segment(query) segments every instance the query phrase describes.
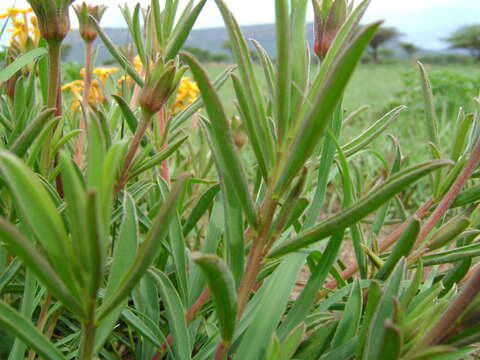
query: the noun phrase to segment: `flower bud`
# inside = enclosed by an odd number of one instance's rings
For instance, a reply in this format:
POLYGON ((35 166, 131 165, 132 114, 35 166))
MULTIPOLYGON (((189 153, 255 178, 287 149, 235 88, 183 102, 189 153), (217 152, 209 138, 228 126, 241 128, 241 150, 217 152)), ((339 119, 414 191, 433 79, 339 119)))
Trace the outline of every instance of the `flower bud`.
POLYGON ((97 38, 98 34, 93 22, 91 18, 92 17, 98 22, 100 22, 107 8, 106 6, 100 5, 88 5, 84 2, 74 6, 74 10, 78 18, 81 38, 86 42, 93 42, 97 38))
POLYGON ((160 59, 154 66, 153 70, 147 75, 145 85, 140 94, 139 103, 143 110, 153 114, 158 112, 165 104, 178 86, 182 76, 186 72, 186 67, 178 68, 178 65, 172 60, 165 64, 160 59))
POLYGON ((27 0, 36 15, 40 32, 43 38, 48 42, 52 41, 61 42, 66 36, 70 30, 69 7, 73 2, 75 0, 27 0))
POLYGON ((321 58, 325 57, 342 25, 343 25, 353 8, 353 3, 349 0, 312 0, 314 11, 314 36, 315 34, 314 49, 315 53, 321 58))

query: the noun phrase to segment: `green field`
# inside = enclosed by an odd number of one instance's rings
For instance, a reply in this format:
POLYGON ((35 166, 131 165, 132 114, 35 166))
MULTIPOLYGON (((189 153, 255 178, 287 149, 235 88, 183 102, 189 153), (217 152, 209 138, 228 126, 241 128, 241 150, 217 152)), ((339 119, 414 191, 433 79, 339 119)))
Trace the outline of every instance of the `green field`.
MULTIPOLYGON (((346 116, 362 106, 369 104, 370 108, 345 126, 343 136, 345 140, 357 135, 381 116, 396 106, 403 104, 409 106, 391 126, 386 133, 395 134, 402 146, 404 153, 411 156, 413 160, 420 160, 424 158, 422 149, 426 149, 423 107, 423 100, 420 79, 416 64, 405 62, 397 64, 365 64, 360 66, 351 80, 344 101, 344 108, 346 116), (409 89, 404 81, 408 74, 415 81, 414 86, 409 89), (410 93, 411 104, 405 104, 404 93, 410 93)), ((431 65, 426 67, 433 79, 440 78, 442 84, 433 83, 434 91, 438 86, 443 93, 449 90, 446 86, 451 86, 450 99, 455 96, 463 78, 467 76, 471 79, 480 79, 480 66, 450 65, 431 65), (446 83, 442 80, 446 73, 451 77, 446 83)), ((452 102, 454 111, 443 111, 442 103, 443 97, 437 99, 439 121, 445 121, 452 124, 440 135, 444 138, 452 135, 450 131, 455 125, 457 109, 461 106, 465 107, 467 111, 473 110, 473 98, 479 95, 480 81, 473 81, 473 89, 461 89, 466 92, 465 101, 460 100, 452 102)), ((234 103, 235 95, 230 82, 227 82, 221 90, 220 95, 225 102, 228 113, 232 116, 236 115, 234 103)), ((218 76, 228 65, 209 64, 207 68, 212 78, 218 76)), ((387 136, 383 137, 371 146, 374 150, 382 151, 388 143, 387 136)), ((259 65, 256 69, 260 81, 263 81, 263 71, 259 65)))

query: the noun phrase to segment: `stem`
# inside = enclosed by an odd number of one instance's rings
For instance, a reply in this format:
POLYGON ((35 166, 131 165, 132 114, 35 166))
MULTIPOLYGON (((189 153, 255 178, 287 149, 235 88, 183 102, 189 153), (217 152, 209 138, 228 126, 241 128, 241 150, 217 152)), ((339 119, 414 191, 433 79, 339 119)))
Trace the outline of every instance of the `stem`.
MULTIPOLYGON (((85 111, 88 111, 90 92, 92 80, 92 64, 91 60, 93 48, 93 43, 86 40, 85 45, 85 74, 83 94, 83 100, 85 111)), ((85 140, 86 122, 86 115, 81 111, 80 124, 80 130, 83 130, 80 134, 76 145, 75 156, 75 160, 77 164, 81 167, 83 162, 83 153, 85 140)))
MULTIPOLYGON (((379 247, 380 253, 387 250, 389 248, 399 239, 408 224, 410 220, 410 218, 403 223, 394 229, 390 235, 382 241, 380 242, 379 247)), ((415 213, 416 216, 421 219, 425 218, 430 208, 434 205, 434 201, 432 199, 428 199, 415 213)), ((358 263, 354 263, 346 268, 341 274, 342 279, 346 280, 355 274, 359 269, 358 263)), ((326 289, 333 289, 338 286, 338 282, 335 280, 330 280, 325 286, 326 289)))
POLYGON ((82 346, 80 360, 92 360, 93 358, 94 347, 96 328, 94 321, 88 321, 83 328, 83 334, 84 336, 82 346))
POLYGON ((276 207, 276 203, 271 195, 272 194, 267 194, 267 199, 263 208, 260 212, 260 214, 266 214, 263 218, 260 233, 253 243, 252 249, 249 255, 245 272, 240 284, 238 292, 238 304, 237 321, 240 320, 252 290, 261 267, 264 256, 264 248, 267 242, 270 227, 276 207))
MULTIPOLYGON (((56 115, 59 116, 59 107, 57 106, 60 102, 58 99, 60 79, 61 49, 61 41, 48 41, 48 64, 49 78, 48 89, 47 108, 57 108, 56 115)), ((41 161, 42 172, 44 176, 48 176, 50 168, 51 159, 52 137, 48 136, 45 141, 41 161)))
POLYGON ((214 357, 214 360, 223 360, 225 357, 229 347, 229 344, 224 342, 225 341, 221 341, 218 346, 214 357))
POLYGON ((83 325, 83 338, 81 350, 79 360, 90 360, 94 359, 94 350, 96 329, 97 329, 95 318, 96 308, 97 291, 95 291, 91 299, 88 309, 89 312, 86 321, 83 325))
POLYGON ((132 142, 126 155, 125 162, 115 189, 115 194, 117 195, 128 180, 128 173, 133 161, 141 141, 147 129, 153 114, 146 111, 142 111, 142 118, 140 123, 136 131, 132 142))
POLYGON ((480 140, 478 140, 468 162, 450 189, 422 228, 417 239, 417 244, 421 244, 426 237, 448 210, 475 170, 480 163, 480 140))
MULTIPOLYGON (((165 141, 162 141, 161 148, 164 149, 168 147, 168 143, 166 140, 166 135, 165 133, 167 129, 167 122, 165 109, 162 109, 159 113, 158 115, 159 119, 159 130, 160 132, 159 137, 160 139, 164 139, 165 137, 165 141)), ((168 184, 170 181, 170 174, 168 160, 164 160, 161 165, 161 176, 168 184)))

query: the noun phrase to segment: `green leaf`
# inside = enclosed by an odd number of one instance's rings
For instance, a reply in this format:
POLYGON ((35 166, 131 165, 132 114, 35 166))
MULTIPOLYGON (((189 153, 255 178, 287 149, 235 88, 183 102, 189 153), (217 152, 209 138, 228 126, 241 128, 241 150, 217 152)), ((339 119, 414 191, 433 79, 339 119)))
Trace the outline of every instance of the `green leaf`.
POLYGON ((385 329, 384 324, 386 320, 392 317, 394 305, 393 298, 397 297, 400 287, 401 282, 404 276, 406 265, 405 260, 401 260, 396 267, 385 286, 385 289, 382 297, 376 308, 375 313, 371 321, 369 328, 363 355, 363 359, 381 360, 383 357, 382 349, 385 338, 385 329))
POLYGON ((457 161, 460 157, 464 151, 467 143, 469 133, 472 126, 474 122, 475 118, 474 114, 469 114, 465 116, 463 112, 463 107, 459 111, 459 115, 456 122, 457 126, 457 130, 454 144, 452 148, 452 160, 457 161))
POLYGON ((298 350, 295 354, 295 359, 308 360, 318 358, 318 354, 324 353, 324 348, 328 345, 329 341, 333 335, 337 325, 337 322, 333 321, 321 326, 314 331, 300 346, 298 350))
POLYGON ((11 78, 11 77, 25 66, 31 62, 36 59, 44 56, 49 52, 44 48, 38 48, 33 50, 32 50, 16 59, 16 60, 0 71, 0 82, 4 82, 11 78))
POLYGON ((194 262, 201 268, 206 279, 214 302, 220 329, 224 343, 228 344, 233 337, 235 329, 237 312, 237 302, 235 281, 232 274, 224 261, 215 255, 207 254, 194 253, 191 257, 194 262))
POLYGON ((362 314, 362 296, 363 296, 361 287, 358 278, 353 285, 341 319, 331 343, 331 349, 334 349, 348 342, 352 338, 354 337, 357 332, 362 314))
POLYGON ((375 276, 375 278, 381 280, 385 280, 390 274, 390 273, 402 257, 407 257, 415 244, 416 239, 420 231, 421 225, 420 219, 414 217, 403 232, 399 239, 397 241, 394 248, 383 266, 379 270, 375 276))
POLYGON ((35 174, 19 159, 15 156, 5 151, 0 151, 0 169, 4 179, 12 195, 15 200, 15 204, 22 217, 41 244, 46 253, 47 258, 64 282, 74 296, 78 296, 76 284, 73 276, 73 272, 70 260, 73 253, 72 245, 68 240, 67 234, 62 220, 50 196, 35 174))
POLYGON ((10 151, 21 158, 27 151, 35 139, 39 134, 44 126, 45 126, 55 113, 55 109, 48 109, 41 112, 37 116, 27 127, 15 140, 15 141, 10 147, 10 151))
POLYGON ((464 206, 469 204, 474 203, 480 200, 480 185, 477 185, 465 190, 459 194, 451 206, 452 208, 464 206))
POLYGON ((452 219, 435 232, 429 241, 428 245, 427 245, 430 251, 436 250, 446 245, 450 242, 454 240, 465 230, 469 227, 471 223, 470 219, 462 215, 460 215, 452 219))
POLYGON ((105 46, 108 50, 112 56, 118 63, 132 78, 140 87, 144 87, 144 82, 140 75, 136 72, 134 68, 126 58, 118 51, 116 47, 112 42, 107 35, 100 26, 94 17, 90 16, 89 19, 94 25, 99 35, 105 46))
MULTIPOLYGON (((239 359, 260 359, 264 356, 270 341, 271 337, 283 314, 297 277, 298 264, 303 262, 303 256, 299 256, 295 254, 290 257, 289 261, 282 262, 262 287, 264 292, 252 314, 253 319, 241 340, 235 356, 239 359)), ((248 308, 244 316, 247 317, 248 308)))
POLYGON ((188 218, 183 225, 183 236, 186 237, 196 225, 200 219, 205 213, 212 205, 213 201, 220 190, 220 184, 215 184, 209 188, 202 194, 192 210, 188 218))
POLYGON ((190 13, 186 16, 182 18, 176 26, 171 36, 169 37, 168 44, 166 51, 166 59, 167 61, 175 57, 178 53, 181 48, 184 44, 194 25, 203 8, 206 3, 206 0, 201 0, 190 13))
POLYGON ((161 249, 163 240, 167 234, 170 223, 175 214, 176 206, 176 202, 183 188, 185 178, 181 178, 177 183, 165 201, 154 221, 150 230, 147 234, 142 244, 138 250, 133 263, 129 268, 119 284, 115 289, 110 296, 105 298, 104 302, 98 311, 97 321, 100 321, 120 304, 129 294, 157 257, 161 249))
POLYGON ((287 160, 275 185, 275 193, 277 197, 281 196, 298 172, 304 165, 308 158, 311 156, 324 133, 326 126, 342 96, 352 74, 364 51, 380 24, 376 23, 362 29, 348 47, 338 55, 328 72, 309 113, 306 117, 301 119, 299 129, 295 129, 294 136, 294 141, 291 147, 287 160))
POLYGON ((246 130, 251 143, 258 163, 263 176, 265 180, 268 176, 268 175, 266 154, 264 150, 264 146, 261 142, 257 131, 257 127, 255 123, 254 124, 254 119, 248 104, 246 93, 240 80, 234 73, 231 77, 238 102, 238 109, 242 119, 245 124, 246 130))
POLYGON ((432 87, 427 74, 425 67, 419 62, 417 62, 420 71, 424 96, 425 106, 426 122, 428 134, 428 140, 434 144, 438 146, 440 145, 439 141, 438 132, 438 121, 434 101, 432 87))
POLYGON ((66 358, 62 354, 30 321, 26 319, 4 302, 0 300, 0 323, 2 327, 19 338, 39 355, 48 360, 65 360, 66 358))
MULTIPOLYGON (((123 214, 118 237, 115 243, 115 248, 113 254, 113 259, 105 292, 105 298, 109 297, 118 286, 128 270, 132 265, 134 261, 132 254, 136 253, 137 249, 138 235, 138 219, 134 200, 128 192, 124 192, 124 197, 122 210, 123 214)), ((126 299, 102 321, 97 329, 95 341, 95 347, 98 351, 107 339, 116 323, 126 304, 126 299)))
POLYGON ((202 97, 210 120, 212 140, 218 143, 217 151, 219 149, 218 160, 224 174, 234 186, 235 191, 246 214, 248 220, 252 227, 256 228, 258 224, 256 216, 254 204, 249 192, 246 176, 233 141, 225 112, 219 97, 212 85, 205 70, 193 56, 184 53, 183 58, 188 63, 201 91, 202 97))
POLYGON ((368 339, 369 334, 369 330, 374 316, 383 294, 383 292, 378 282, 376 281, 372 281, 369 287, 368 292, 368 299, 366 307, 363 321, 362 326, 359 333, 360 334, 356 350, 356 358, 359 360, 367 360, 369 359, 364 357, 364 351, 366 343, 368 339))
POLYGON ((438 160, 433 161, 428 161, 418 165, 410 167, 400 172, 389 178, 386 182, 374 189, 350 208, 324 220, 317 225, 299 234, 297 237, 283 243, 273 249, 269 255, 271 257, 278 257, 308 246, 327 237, 340 230, 350 226, 359 220, 365 217, 377 209, 384 203, 393 197, 407 187, 429 173, 449 164, 449 161, 438 160))
POLYGON ((252 111, 254 125, 267 160, 267 168, 270 168, 276 157, 274 134, 269 120, 267 116, 266 107, 263 100, 263 93, 259 84, 251 56, 250 50, 241 31, 240 27, 233 15, 228 8, 223 0, 215 0, 224 20, 232 45, 232 49, 235 60, 239 67, 240 76, 245 90, 248 103, 248 109, 252 111))
POLYGON ((369 145, 373 141, 378 138, 381 133, 387 129, 390 124, 398 118, 402 111, 407 108, 404 106, 399 106, 386 114, 378 120, 362 133, 357 137, 353 139, 346 144, 341 147, 347 157, 352 155, 369 145))
POLYGON ((175 288, 167 276, 162 272, 154 268, 149 271, 149 273, 158 284, 162 299, 165 305, 167 318, 169 323, 169 327, 173 337, 174 347, 179 360, 190 360, 191 346, 189 334, 184 315, 186 311, 175 288))
POLYGON ((316 296, 323 285, 333 265, 338 257, 344 235, 344 231, 340 231, 332 236, 329 241, 327 247, 323 253, 321 259, 313 270, 311 275, 306 285, 292 307, 282 324, 278 330, 279 337, 283 340, 293 328, 303 321, 308 314, 316 299, 316 296))
POLYGON ((143 161, 139 164, 134 164, 131 169, 129 174, 129 178, 133 178, 154 167, 160 165, 164 161, 176 152, 180 147, 188 138, 188 136, 185 136, 178 140, 174 143, 169 145, 169 146, 153 156, 143 161))
POLYGON ((403 341, 403 337, 400 328, 389 320, 387 320, 384 325, 385 329, 385 333, 384 337, 383 348, 381 352, 381 359, 389 359, 393 360, 400 359, 402 349, 403 341))
POLYGON ((305 334, 306 330, 306 325, 303 321, 302 323, 292 330, 292 331, 281 344, 281 355, 280 360, 289 360, 293 357, 299 346, 301 341, 305 334))
POLYGON ((84 310, 81 302, 79 302, 77 297, 73 296, 57 273, 52 267, 42 253, 38 252, 38 249, 13 226, 3 219, 0 218, 0 239, 7 244, 7 248, 14 254, 18 256, 35 274, 38 278, 52 293, 56 297, 69 309, 74 313, 81 318, 84 317, 84 310))

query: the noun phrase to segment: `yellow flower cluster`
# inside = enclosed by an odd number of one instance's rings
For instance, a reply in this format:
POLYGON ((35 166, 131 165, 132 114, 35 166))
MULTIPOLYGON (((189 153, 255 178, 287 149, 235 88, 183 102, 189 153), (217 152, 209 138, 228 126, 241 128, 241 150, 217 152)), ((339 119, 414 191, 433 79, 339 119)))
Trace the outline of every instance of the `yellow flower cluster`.
POLYGON ((173 105, 172 113, 176 114, 180 112, 195 101, 199 94, 199 90, 197 84, 191 78, 187 77, 182 77, 176 99, 173 105))
MULTIPOLYGON (((104 85, 106 82, 111 75, 119 71, 119 69, 114 67, 110 68, 104 67, 100 67, 93 69, 92 73, 98 77, 104 85)), ((82 77, 85 77, 85 68, 82 68, 81 72, 80 73, 82 77)))
MULTIPOLYGON (((199 90, 197 84, 189 77, 182 77, 176 98, 173 104, 172 113, 176 114, 182 111, 196 100, 199 94, 199 90)), ((102 103, 105 101, 105 96, 102 89, 106 85, 107 81, 113 74, 118 72, 119 68, 110 68, 101 67, 93 69, 92 73, 97 77, 92 81, 89 98, 89 104, 102 103)), ((77 80, 63 86, 61 91, 70 91, 73 96, 72 105, 72 109, 75 110, 79 108, 80 104, 83 100, 84 80, 77 80)), ((134 61, 134 65, 137 71, 141 73, 142 67, 140 60, 137 55, 134 61)), ((120 86, 123 81, 130 82, 132 81, 130 77, 125 75, 118 80, 120 86)), ((82 69, 80 73, 81 77, 85 77, 85 69, 82 69)))
MULTIPOLYGON (((88 100, 91 105, 101 103, 105 102, 105 97, 104 93, 102 89, 111 75, 119 71, 119 69, 115 68, 96 68, 91 72, 98 77, 92 81, 89 93, 89 98, 88 100)), ((66 91, 69 90, 73 96, 72 105, 72 110, 77 110, 83 100, 84 80, 76 80, 66 84, 62 87, 62 91, 66 91)), ((80 76, 85 77, 85 68, 80 71, 80 76)))
POLYGON ((28 50, 28 45, 29 41, 32 41, 32 45, 36 48, 40 39, 40 32, 38 26, 38 22, 36 16, 28 16, 34 12, 31 8, 23 8, 9 7, 4 13, 0 14, 0 19, 9 18, 11 19, 13 28, 9 28, 8 31, 11 32, 10 43, 11 46, 18 46, 21 50, 26 51, 28 50))

